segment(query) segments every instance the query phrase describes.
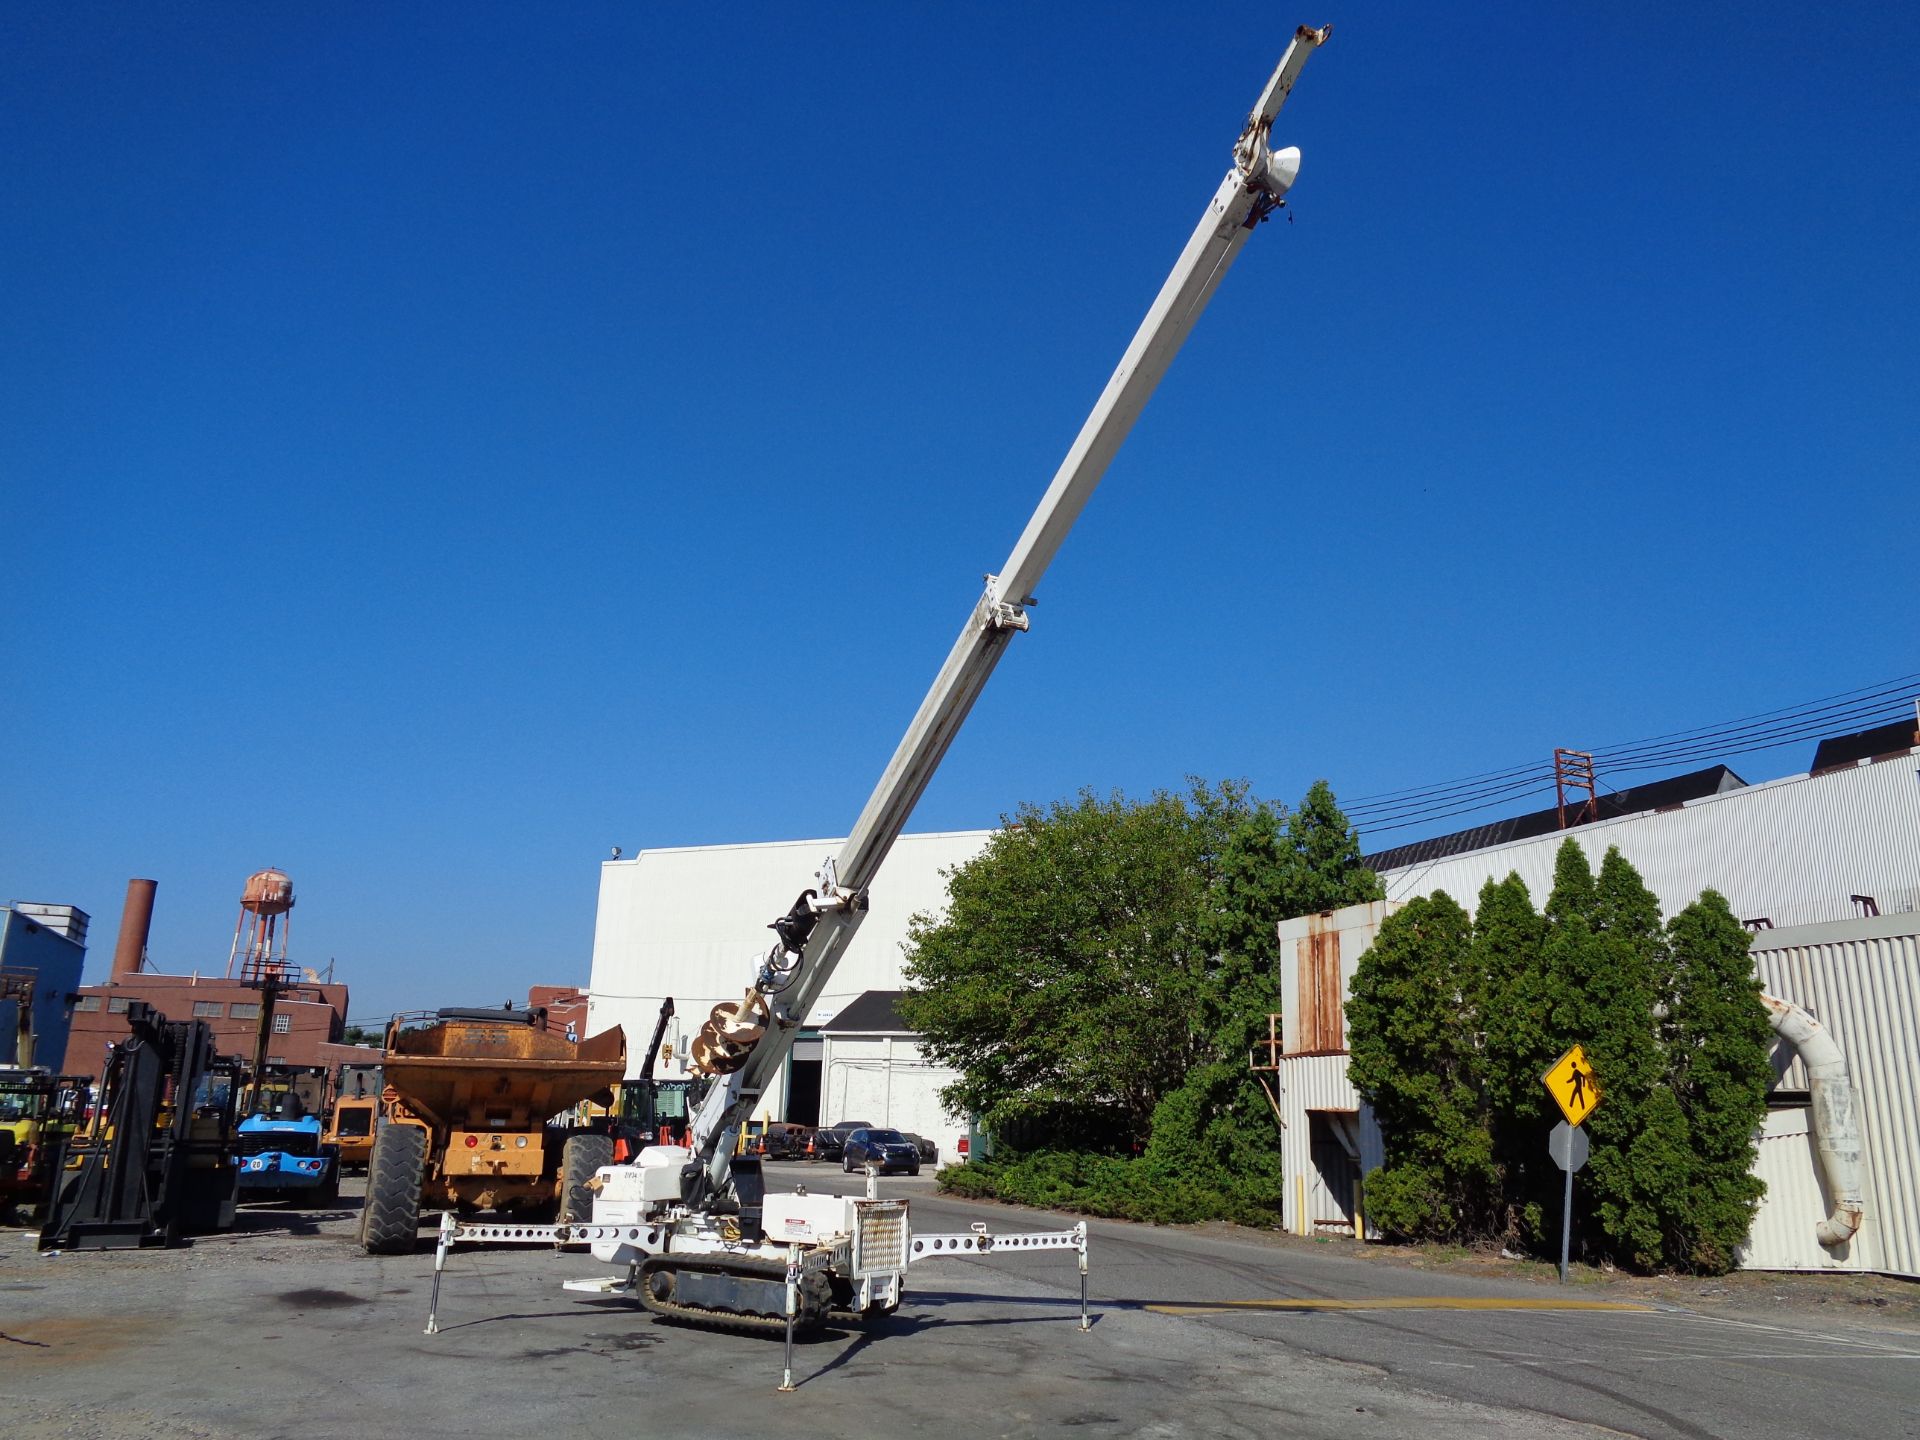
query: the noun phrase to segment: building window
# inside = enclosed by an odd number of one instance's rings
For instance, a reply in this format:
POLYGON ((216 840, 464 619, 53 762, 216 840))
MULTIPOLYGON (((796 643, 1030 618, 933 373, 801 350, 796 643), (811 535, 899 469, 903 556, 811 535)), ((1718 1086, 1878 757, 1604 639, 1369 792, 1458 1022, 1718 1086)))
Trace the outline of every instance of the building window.
POLYGON ((266 1063, 272 1065, 283 1065, 286 1063, 284 1055, 268 1055, 266 1063))
POLYGON ((212 1018, 223 1018, 226 1008, 222 1002, 212 1001, 195 1001, 192 1012, 195 1017, 212 1018))
POLYGON ((109 997, 107 1003, 107 1013, 120 1014, 127 1013, 130 1001, 128 997, 109 997))
POLYGON ((101 997, 94 995, 82 995, 76 1003, 75 1008, 76 1012, 97 1012, 101 1007, 101 997))
POLYGON ((237 1019, 258 1020, 260 1012, 260 1004, 249 1002, 234 1002, 228 1006, 229 1018, 237 1019))
POLYGON ((273 1021, 273 1034, 289 1034, 291 1029, 291 1016, 287 1014, 276 1014, 273 1021))

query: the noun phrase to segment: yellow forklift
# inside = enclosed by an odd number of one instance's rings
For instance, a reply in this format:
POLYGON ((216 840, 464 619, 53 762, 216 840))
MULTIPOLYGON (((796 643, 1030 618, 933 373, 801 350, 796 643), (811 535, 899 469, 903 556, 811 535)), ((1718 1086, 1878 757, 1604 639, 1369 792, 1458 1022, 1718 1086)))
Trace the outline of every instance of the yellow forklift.
POLYGON ((0 1000, 13 1000, 17 1024, 14 1064, 0 1064, 0 1220, 17 1208, 37 1216, 47 1200, 60 1151, 77 1126, 89 1093, 90 1081, 84 1077, 60 1076, 35 1063, 34 1011, 35 981, 32 975, 0 974, 0 1000))
POLYGON ((58 1076, 43 1068, 0 1066, 0 1219, 16 1208, 33 1217, 43 1209, 49 1196, 57 1159, 68 1138, 78 1129, 91 1084, 85 1077, 58 1076))

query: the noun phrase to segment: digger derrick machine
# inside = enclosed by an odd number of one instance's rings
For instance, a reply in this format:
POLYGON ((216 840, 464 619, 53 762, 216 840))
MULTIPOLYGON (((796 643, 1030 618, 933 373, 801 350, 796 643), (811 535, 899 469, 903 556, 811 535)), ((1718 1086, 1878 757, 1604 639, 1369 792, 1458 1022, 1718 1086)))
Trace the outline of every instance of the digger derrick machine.
POLYGON ((985 584, 945 662, 844 844, 772 927, 776 937, 739 1001, 716 1006, 690 1047, 696 1071, 715 1077, 692 1119, 690 1145, 643 1150, 637 1165, 602 1171, 594 1223, 645 1223, 638 1242, 595 1243, 595 1255, 636 1265, 639 1299, 656 1312, 692 1320, 785 1322, 787 1243, 800 1239, 811 1252, 800 1287, 800 1328, 822 1324, 832 1308, 892 1308, 910 1252, 904 1224, 877 1210, 868 1225, 858 1202, 830 1196, 764 1195, 757 1159, 734 1155, 737 1129, 779 1073, 806 1018, 865 916, 868 887, 1015 633, 1026 630, 1038 583, 1140 413, 1253 229, 1279 207, 1298 173, 1299 151, 1271 148, 1271 127, 1307 58, 1329 33, 1302 27, 1275 69, 1234 148, 1233 163, 1007 561, 985 584), (872 1262, 880 1234, 899 1230, 898 1265, 883 1285, 872 1262))
MULTIPOLYGON (((627 1287, 649 1311, 684 1321, 766 1334, 816 1329, 834 1316, 886 1314, 897 1306, 910 1262, 999 1249, 1077 1249, 1085 1307, 1086 1229, 1014 1236, 913 1234, 903 1201, 764 1192, 759 1157, 735 1154, 738 1131, 774 1078, 867 911, 867 890, 1013 636, 1026 628, 1039 581, 1171 362, 1255 227, 1282 206, 1299 168, 1299 150, 1272 148, 1270 129, 1308 58, 1331 31, 1301 27, 1271 75, 1234 146, 1230 168, 1003 567, 986 580, 950 652, 841 849, 771 927, 777 937, 756 966, 740 1000, 715 1006, 690 1048, 695 1071, 710 1080, 690 1120, 688 1145, 650 1145, 631 1163, 599 1171, 592 1223, 546 1233, 559 1243, 587 1241, 598 1259, 628 1266, 627 1287)), ((542 1239, 492 1233, 504 1227, 444 1227, 441 1256, 450 1240, 542 1239)), ((614 1289, 617 1282, 580 1281, 568 1287, 614 1289)))

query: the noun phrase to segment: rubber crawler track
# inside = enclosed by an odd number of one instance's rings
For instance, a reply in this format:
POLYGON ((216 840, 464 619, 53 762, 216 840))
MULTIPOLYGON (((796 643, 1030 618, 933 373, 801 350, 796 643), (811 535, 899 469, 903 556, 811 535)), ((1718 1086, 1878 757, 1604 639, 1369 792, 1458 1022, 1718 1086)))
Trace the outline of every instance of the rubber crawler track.
MULTIPOLYGON (((773 1280, 784 1286, 786 1271, 785 1262, 720 1256, 681 1256, 655 1256, 642 1263, 637 1290, 643 1308, 663 1318, 702 1328, 749 1335, 784 1335, 786 1323, 784 1312, 744 1314, 659 1299, 652 1292, 648 1277, 663 1271, 674 1272, 699 1271, 773 1280)), ((825 1274, 815 1269, 802 1276, 799 1313, 795 1317, 795 1334, 806 1334, 818 1330, 832 1319, 830 1286, 825 1274)))

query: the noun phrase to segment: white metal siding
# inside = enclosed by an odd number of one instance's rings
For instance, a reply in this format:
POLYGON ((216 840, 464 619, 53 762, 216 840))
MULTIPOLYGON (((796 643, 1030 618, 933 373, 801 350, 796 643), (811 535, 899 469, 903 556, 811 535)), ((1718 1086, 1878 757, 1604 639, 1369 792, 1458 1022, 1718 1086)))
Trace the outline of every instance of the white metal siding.
POLYGON ((824 1038, 826 1060, 823 1066, 821 1124, 830 1125, 845 1120, 865 1121, 924 1136, 938 1144, 940 1166, 959 1160, 958 1141, 969 1131, 964 1117, 951 1116, 940 1102, 938 1090, 958 1078, 956 1072, 929 1062, 911 1037, 827 1034, 824 1038))
POLYGON ((1854 893, 1874 896, 1883 915, 1913 911, 1920 902, 1920 771, 1912 754, 1814 776, 1797 776, 1697 799, 1675 810, 1619 818, 1383 873, 1389 898, 1401 900, 1443 889, 1471 911, 1484 884, 1517 871, 1540 907, 1551 889, 1555 853, 1568 836, 1579 842, 1596 868, 1609 845, 1619 846, 1670 915, 1711 887, 1724 894, 1740 918, 1769 917, 1775 926, 1806 925, 1855 916, 1854 893))
MULTIPOLYGON (((1756 968, 1765 991, 1806 1008, 1832 1035, 1845 1056, 1857 1098, 1868 1171, 1866 1220, 1859 1240, 1841 1265, 1920 1277, 1920 1047, 1920 928, 1911 914, 1763 932, 1753 940, 1756 968)), ((1769 1229, 1757 1225, 1744 1263, 1753 1268, 1798 1268, 1799 1238, 1773 1243, 1774 1211, 1782 1224, 1808 1230, 1827 1214, 1810 1150, 1798 1172, 1784 1174, 1770 1155, 1762 1179, 1780 1179, 1782 1191, 1765 1202, 1769 1229)), ((1796 1070, 1786 1076, 1786 1086, 1805 1085, 1796 1070)), ((1763 1140, 1763 1153, 1778 1143, 1763 1140)))
POLYGON ((1879 1268, 1874 1253, 1875 1228, 1870 1222, 1848 1245, 1831 1250, 1818 1244, 1814 1227, 1830 1213, 1830 1199, 1821 1180, 1811 1141, 1807 1106, 1770 1110, 1762 1127, 1753 1173, 1768 1186, 1746 1244, 1738 1252, 1738 1264, 1743 1269, 1825 1271, 1868 1271, 1879 1268))
POLYGON ((1279 1080, 1284 1126, 1281 1137, 1284 1184, 1282 1215, 1283 1229, 1296 1234, 1314 1234, 1313 1220, 1333 1218, 1336 1207, 1310 1155, 1309 1111, 1357 1112, 1360 1150, 1359 1169, 1362 1176, 1384 1163, 1383 1141, 1376 1122, 1347 1077, 1348 1055, 1282 1056, 1279 1080))
MULTIPOLYGON (((836 839, 648 850, 630 858, 602 863, 590 988, 588 1032, 624 1025, 634 1067, 666 996, 675 999, 676 1017, 669 1035, 675 1058, 658 1071, 663 1076, 683 1075, 686 1046, 715 1004, 740 997, 773 937, 766 927, 813 881, 814 872, 842 843, 836 839)), ((979 855, 993 831, 902 835, 870 888, 871 908, 806 1024, 823 1025, 862 992, 902 989, 901 950, 912 914, 943 911, 947 901, 944 871, 979 855)), ((778 1113, 779 1097, 770 1095, 768 1103, 778 1113)))

